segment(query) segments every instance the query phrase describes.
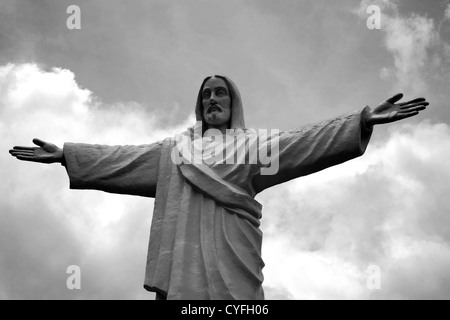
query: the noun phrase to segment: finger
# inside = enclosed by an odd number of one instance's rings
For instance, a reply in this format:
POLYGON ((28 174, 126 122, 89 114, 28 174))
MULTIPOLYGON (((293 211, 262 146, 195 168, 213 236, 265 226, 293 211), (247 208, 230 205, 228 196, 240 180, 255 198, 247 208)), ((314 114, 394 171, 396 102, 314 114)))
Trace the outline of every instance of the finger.
POLYGON ((32 147, 18 146, 14 146, 13 149, 16 150, 35 150, 36 148, 37 147, 32 147))
POLYGON ((415 111, 421 111, 426 109, 426 106, 414 106, 416 107, 412 107, 405 109, 399 110, 400 113, 405 113, 415 111))
POLYGON ((35 149, 11 149, 9 150, 10 154, 12 152, 18 153, 22 152, 27 153, 34 153, 35 151, 35 149))
POLYGON ((30 151, 21 151, 23 150, 18 151, 14 150, 10 150, 10 154, 14 156, 21 155, 30 155, 30 156, 34 155, 34 152, 30 151))
POLYGON ((37 138, 35 138, 31 141, 33 141, 33 143, 41 147, 45 145, 47 142, 44 141, 37 138))
POLYGON ((403 96, 403 94, 401 93, 399 93, 395 95, 387 100, 386 101, 390 103, 394 103, 400 100, 403 96))
POLYGON ((402 106, 408 104, 420 102, 423 102, 427 99, 420 97, 422 98, 417 98, 407 102, 400 103, 399 105, 402 106))
POLYGON ((407 118, 418 115, 420 113, 417 111, 413 111, 411 112, 402 112, 397 114, 396 118, 399 120, 407 118))
POLYGON ((34 152, 32 151, 16 150, 10 150, 10 154, 15 156, 18 155, 34 155, 34 152))
POLYGON ((429 104, 429 102, 417 102, 419 103, 415 103, 401 106, 400 109, 407 109, 412 107, 421 106, 428 106, 429 104))
POLYGON ((38 160, 32 157, 28 156, 17 156, 17 159, 24 161, 38 162, 38 160))

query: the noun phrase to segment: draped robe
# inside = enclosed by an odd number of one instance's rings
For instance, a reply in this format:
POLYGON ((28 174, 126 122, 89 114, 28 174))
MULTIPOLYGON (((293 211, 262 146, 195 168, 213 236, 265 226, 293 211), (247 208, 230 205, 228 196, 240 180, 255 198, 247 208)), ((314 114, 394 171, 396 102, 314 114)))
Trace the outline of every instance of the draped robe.
MULTIPOLYGON (((364 125, 364 114, 370 110, 366 107, 353 113, 299 129, 281 132, 279 136, 279 169, 274 175, 260 175, 263 164, 215 164, 209 165, 177 164, 172 161, 171 153, 175 145, 173 138, 146 145, 136 146, 110 146, 69 143, 64 144, 65 165, 69 176, 71 189, 94 189, 114 193, 156 197, 151 227, 144 287, 169 299, 264 299, 262 286, 263 278, 262 270, 264 265, 261 256, 262 234, 259 227, 262 207, 254 198, 256 194, 265 189, 292 179, 312 173, 357 157, 364 153, 373 130, 364 125)), ((251 131, 243 130, 251 138, 251 131)), ((246 139, 244 143, 248 144, 251 139, 246 139)))

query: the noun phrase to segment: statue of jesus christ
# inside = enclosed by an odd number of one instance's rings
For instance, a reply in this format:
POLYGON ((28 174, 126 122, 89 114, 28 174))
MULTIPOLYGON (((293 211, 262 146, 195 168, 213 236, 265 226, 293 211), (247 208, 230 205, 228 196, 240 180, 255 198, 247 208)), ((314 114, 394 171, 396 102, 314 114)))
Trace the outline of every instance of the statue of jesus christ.
POLYGON ((225 161, 175 161, 174 155, 186 160, 180 149, 179 140, 171 138, 145 145, 133 146, 113 146, 67 143, 61 148, 39 139, 32 139, 37 147, 14 147, 9 153, 20 160, 44 163, 61 163, 67 170, 71 189, 94 189, 114 193, 136 195, 156 198, 151 227, 144 287, 162 299, 264 299, 262 284, 264 263, 261 257, 262 235, 259 227, 262 207, 253 197, 261 191, 275 185, 333 166, 362 155, 365 151, 375 125, 393 122, 417 115, 429 104, 423 97, 398 104, 403 95, 398 93, 372 109, 368 106, 352 113, 313 125, 288 131, 282 131, 261 143, 254 131, 245 127, 242 101, 237 87, 229 78, 217 75, 206 78, 200 87, 195 108, 196 119, 202 130, 194 126, 181 134, 187 141, 196 143, 204 151, 214 145, 207 157, 216 156, 230 147, 231 143, 217 144, 222 138, 238 133, 238 141, 232 140, 233 152, 226 152, 225 161), (279 161, 276 170, 263 174, 272 164, 252 156, 252 150, 260 151, 272 142, 276 142, 277 149, 271 148, 271 159, 279 161))

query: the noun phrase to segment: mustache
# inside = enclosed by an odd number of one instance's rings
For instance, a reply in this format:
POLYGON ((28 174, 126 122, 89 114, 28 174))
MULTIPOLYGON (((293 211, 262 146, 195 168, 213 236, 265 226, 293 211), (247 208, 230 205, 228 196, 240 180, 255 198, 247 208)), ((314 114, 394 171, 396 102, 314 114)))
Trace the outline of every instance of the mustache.
POLYGON ((223 111, 223 108, 218 104, 211 104, 207 109, 208 114, 211 110, 211 109, 215 108, 219 110, 219 111, 223 111))

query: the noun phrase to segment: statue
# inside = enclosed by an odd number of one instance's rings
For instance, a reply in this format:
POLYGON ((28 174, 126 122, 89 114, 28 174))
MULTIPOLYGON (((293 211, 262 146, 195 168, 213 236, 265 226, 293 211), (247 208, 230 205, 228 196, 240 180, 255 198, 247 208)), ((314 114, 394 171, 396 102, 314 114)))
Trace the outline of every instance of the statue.
MULTIPOLYGON (((157 293, 157 299, 264 299, 262 270, 264 266, 261 256, 262 234, 259 228, 262 207, 254 198, 256 194, 267 188, 301 176, 307 175, 362 155, 368 145, 374 125, 393 122, 417 115, 429 104, 423 97, 398 104, 403 95, 397 94, 372 109, 368 106, 350 114, 299 129, 281 132, 266 141, 277 141, 278 168, 270 174, 262 174, 262 169, 267 169, 269 164, 260 160, 199 163, 188 161, 176 161, 176 158, 186 160, 175 140, 171 138, 145 145, 135 146, 110 146, 75 143, 65 143, 62 149, 53 144, 37 139, 32 140, 38 147, 14 147, 9 153, 20 160, 44 163, 61 163, 67 170, 71 189, 94 189, 114 193, 136 195, 156 198, 151 227, 144 288, 157 293)), ((241 160, 251 158, 250 150, 268 145, 255 143, 255 131, 245 127, 242 101, 237 87, 229 78, 216 75, 205 79, 200 88, 195 109, 198 126, 191 127, 180 135, 188 142, 197 141, 202 149, 220 137, 227 137, 237 132, 242 139, 238 142, 245 152, 238 156, 241 160)), ((236 150, 227 154, 226 158, 235 156, 236 150)))

